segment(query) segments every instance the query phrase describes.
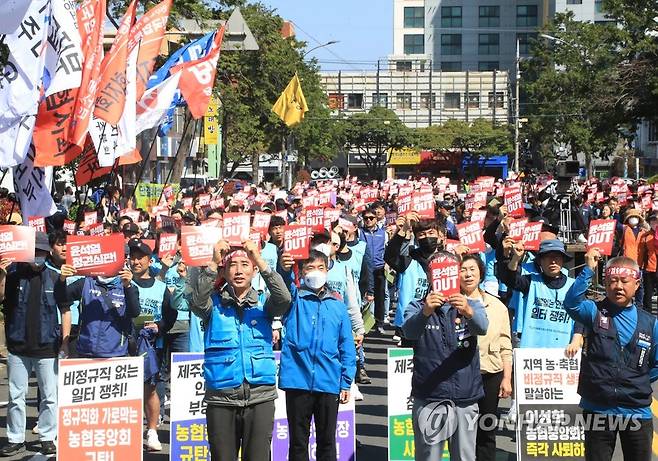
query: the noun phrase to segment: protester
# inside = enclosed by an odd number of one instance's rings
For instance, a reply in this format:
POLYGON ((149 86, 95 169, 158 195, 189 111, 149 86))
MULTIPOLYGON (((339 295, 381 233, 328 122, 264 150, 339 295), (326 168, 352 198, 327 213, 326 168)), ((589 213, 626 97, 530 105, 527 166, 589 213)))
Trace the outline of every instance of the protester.
MULTIPOLYGON (((362 213, 363 225, 360 231, 360 240, 365 242, 369 260, 372 261, 372 275, 374 290, 374 313, 377 333, 384 334, 384 323, 387 313, 385 310, 386 290, 386 286, 384 253, 387 243, 387 235, 385 229, 378 225, 378 217, 374 209, 367 209, 362 213)), ((377 209, 383 209, 383 205, 377 209)))
POLYGON ((654 316, 639 308, 634 299, 640 284, 640 271, 636 261, 624 256, 610 259, 605 267, 605 280, 606 298, 598 302, 587 300, 586 293, 601 259, 600 251, 593 247, 585 255, 586 265, 567 294, 564 303, 564 309, 573 319, 585 325, 587 341, 583 351, 578 390, 581 397, 580 405, 588 422, 585 428, 585 455, 587 460, 603 461, 612 459, 618 436, 621 443, 624 459, 630 461, 649 461, 652 457, 653 422, 651 409, 652 397, 652 383, 657 377, 658 350, 656 346, 658 335, 658 325, 654 316))

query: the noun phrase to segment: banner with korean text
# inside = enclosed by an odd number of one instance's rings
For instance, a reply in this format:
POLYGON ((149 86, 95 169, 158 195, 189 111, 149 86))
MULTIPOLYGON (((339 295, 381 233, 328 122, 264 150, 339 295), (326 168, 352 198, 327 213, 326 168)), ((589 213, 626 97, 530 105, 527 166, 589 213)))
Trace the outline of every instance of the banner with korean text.
POLYGON ((68 359, 59 361, 58 386, 58 458, 69 461, 106 460, 141 460, 143 453, 142 443, 143 373, 143 357, 126 357, 109 359, 68 359))

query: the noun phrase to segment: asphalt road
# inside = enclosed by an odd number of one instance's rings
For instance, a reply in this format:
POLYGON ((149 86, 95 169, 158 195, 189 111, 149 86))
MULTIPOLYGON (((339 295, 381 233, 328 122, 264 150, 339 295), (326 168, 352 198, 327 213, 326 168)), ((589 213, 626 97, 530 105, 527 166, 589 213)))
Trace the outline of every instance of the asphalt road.
MULTIPOLYGON (((372 336, 365 339, 367 370, 373 381, 371 385, 363 385, 359 387, 364 396, 364 400, 357 403, 357 439, 360 443, 357 453, 357 459, 382 461, 387 459, 387 391, 386 384, 387 348, 395 346, 392 340, 392 330, 387 330, 386 336, 372 336)), ((31 429, 36 423, 36 381, 31 379, 28 400, 27 442, 28 450, 21 455, 4 459, 11 460, 44 460, 49 459, 38 453, 38 435, 32 434, 31 429)), ((505 430, 497 435, 497 461, 511 461, 516 459, 515 440, 514 433, 505 430)), ((3 357, 0 361, 0 419, 0 427, 6 428, 6 403, 8 392, 7 384, 6 361, 3 357)), ((144 461, 167 461, 169 457, 168 450, 169 426, 166 420, 159 430, 160 439, 163 443, 163 451, 158 453, 144 453, 144 461)), ((0 445, 6 443, 5 429, 0 432, 0 445)), ((614 460, 622 460, 619 444, 614 460)), ((510 400, 501 402, 501 411, 508 407, 510 400)), ((653 396, 658 396, 655 391, 653 396)), ((658 456, 653 457, 658 460, 658 456)))

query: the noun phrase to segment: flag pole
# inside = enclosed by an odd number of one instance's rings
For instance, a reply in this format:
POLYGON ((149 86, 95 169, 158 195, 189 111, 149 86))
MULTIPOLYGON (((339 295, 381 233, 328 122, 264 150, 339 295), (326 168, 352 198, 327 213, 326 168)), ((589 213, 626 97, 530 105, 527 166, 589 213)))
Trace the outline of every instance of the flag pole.
MULTIPOLYGON (((156 203, 159 204, 162 198, 164 191, 166 185, 168 185, 174 170, 179 155, 182 149, 183 145, 183 140, 189 124, 192 120, 192 115, 188 112, 186 115, 186 122, 182 134, 181 142, 178 147, 172 166, 163 185, 160 195, 156 203)), ((194 140, 194 136, 196 133, 196 129, 198 125, 198 121, 195 121, 195 126, 194 130, 190 139, 190 149, 194 140)))
MULTIPOLYGON (((81 214, 81 210, 85 205, 89 192, 90 188, 88 184, 94 179, 94 174, 100 170, 95 170, 97 171, 92 172, 91 176, 88 182, 87 181, 87 186, 84 197, 78 207, 76 211, 75 224, 75 233, 79 229, 79 225, 81 214)), ((105 139, 104 133, 108 123, 105 123, 102 130, 98 149, 96 149, 96 153, 101 148, 105 139)), ((76 182, 76 191, 78 190, 77 181, 76 182)), ((75 181, 75 175, 74 178, 75 181)))
POLYGON ((142 165, 141 165, 138 177, 132 192, 129 199, 134 200, 136 192, 138 186, 141 181, 143 174, 150 157, 150 154, 156 141, 158 137, 158 130, 156 126, 155 135, 150 145, 146 157, 142 161, 142 165))

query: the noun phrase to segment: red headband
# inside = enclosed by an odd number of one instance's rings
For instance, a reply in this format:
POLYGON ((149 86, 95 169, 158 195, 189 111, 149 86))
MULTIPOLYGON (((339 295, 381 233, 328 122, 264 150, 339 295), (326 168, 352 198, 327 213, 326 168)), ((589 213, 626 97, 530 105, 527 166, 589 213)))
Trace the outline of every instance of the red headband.
POLYGON ((634 269, 626 267, 620 266, 613 266, 607 268, 605 274, 606 277, 616 276, 625 277, 631 277, 635 279, 639 279, 640 275, 638 271, 634 269))
POLYGON ((232 259, 235 257, 242 257, 249 258, 248 254, 243 250, 239 249, 231 251, 224 257, 223 262, 223 266, 226 266, 230 261, 232 259))

